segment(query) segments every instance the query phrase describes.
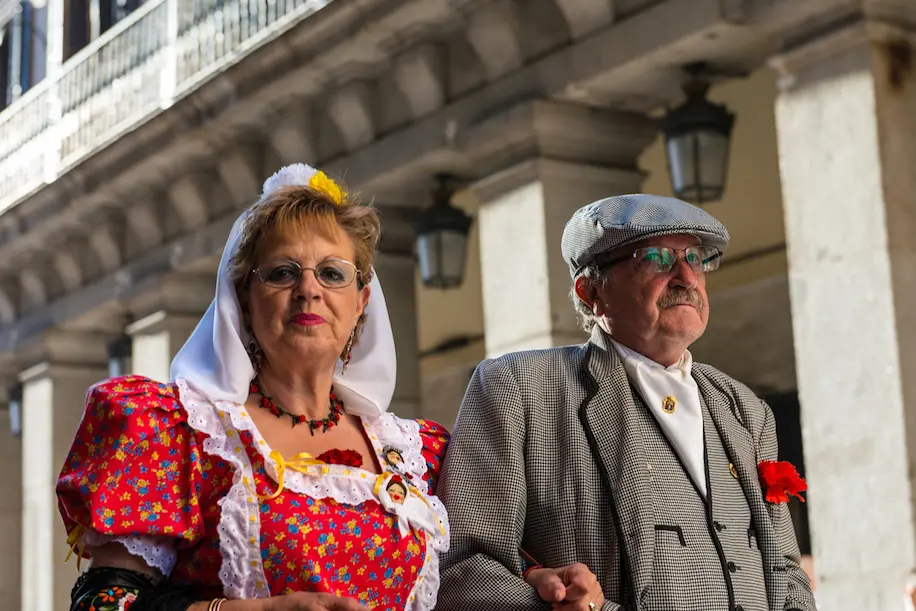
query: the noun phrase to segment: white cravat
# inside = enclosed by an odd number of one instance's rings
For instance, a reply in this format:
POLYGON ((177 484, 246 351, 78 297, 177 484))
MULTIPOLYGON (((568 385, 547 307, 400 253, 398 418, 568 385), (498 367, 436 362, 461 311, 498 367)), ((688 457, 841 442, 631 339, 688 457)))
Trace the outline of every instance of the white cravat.
POLYGON ((702 413, 698 387, 691 375, 692 359, 691 353, 687 350, 677 364, 666 367, 642 355, 615 341, 611 341, 622 361, 628 377, 643 399, 683 463, 688 473, 705 499, 706 496, 705 451, 702 413))

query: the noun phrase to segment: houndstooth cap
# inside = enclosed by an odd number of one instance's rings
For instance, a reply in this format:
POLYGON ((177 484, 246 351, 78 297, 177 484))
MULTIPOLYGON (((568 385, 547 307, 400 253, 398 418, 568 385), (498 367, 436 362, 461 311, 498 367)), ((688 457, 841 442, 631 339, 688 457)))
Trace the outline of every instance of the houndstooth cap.
POLYGON ((562 253, 570 269, 571 276, 575 277, 600 254, 645 239, 664 235, 681 234, 695 235, 703 243, 724 250, 730 239, 727 229, 717 220, 700 208, 678 199, 646 194, 631 194, 605 198, 587 205, 576 211, 566 225, 562 237, 562 253))

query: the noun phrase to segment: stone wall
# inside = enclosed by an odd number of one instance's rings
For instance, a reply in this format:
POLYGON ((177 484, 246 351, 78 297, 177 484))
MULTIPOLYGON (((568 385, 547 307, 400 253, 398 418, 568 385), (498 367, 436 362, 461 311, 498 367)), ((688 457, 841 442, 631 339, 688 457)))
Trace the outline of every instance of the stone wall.
POLYGON ((796 387, 795 367, 788 276, 780 275, 710 294, 710 319, 706 334, 691 348, 695 361, 711 364, 751 387, 759 394, 765 394, 794 391, 796 387))

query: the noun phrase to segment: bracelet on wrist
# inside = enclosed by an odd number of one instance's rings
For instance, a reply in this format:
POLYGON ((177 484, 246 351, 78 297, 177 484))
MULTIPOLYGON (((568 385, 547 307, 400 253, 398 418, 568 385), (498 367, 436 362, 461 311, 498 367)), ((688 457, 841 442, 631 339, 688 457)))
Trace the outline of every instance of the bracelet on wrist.
POLYGON ((208 607, 208 611, 220 611, 223 603, 228 600, 225 598, 217 598, 210 602, 208 607))

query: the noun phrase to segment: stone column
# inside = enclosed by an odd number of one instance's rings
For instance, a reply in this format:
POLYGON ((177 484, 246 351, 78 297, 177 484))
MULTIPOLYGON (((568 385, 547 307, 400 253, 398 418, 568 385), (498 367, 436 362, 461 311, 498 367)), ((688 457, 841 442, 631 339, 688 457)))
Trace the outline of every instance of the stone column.
POLYGON ((23 385, 22 410, 22 571, 21 608, 25 611, 53 611, 69 608, 70 591, 78 574, 75 561, 65 564, 68 549, 65 530, 58 512, 55 491, 56 482, 84 412, 84 401, 88 388, 107 376, 105 341, 101 338, 85 334, 65 334, 54 332, 53 351, 48 351, 46 359, 22 372, 18 377, 23 385))
POLYGON ((170 363, 196 326, 215 294, 215 277, 208 275, 173 274, 156 279, 155 286, 142 288, 129 298, 129 310, 134 313, 135 320, 125 328, 126 334, 132 338, 131 373, 144 376, 156 381, 165 382, 169 380, 170 363))
POLYGON ((125 332, 132 338, 130 373, 143 376, 164 383, 170 379, 169 372, 171 361, 198 323, 201 315, 190 315, 170 312, 166 310, 158 310, 126 326, 125 332))
POLYGON ((22 491, 22 440, 11 433, 11 415, 7 393, 11 379, 1 378, 3 385, 0 391, 5 408, 0 410, 0 464, 4 465, 0 473, 0 489, 8 492, 0 496, 0 550, 8 550, 0 562, 0 599, 11 609, 20 609, 21 581, 22 562, 20 555, 14 551, 22 549, 22 496, 15 491, 22 491))
POLYGON ((375 264, 384 292, 395 341, 397 364, 397 385, 389 410, 401 418, 416 418, 420 416, 419 362, 417 338, 417 319, 415 277, 415 262, 409 251, 383 251, 378 254, 375 264))
POLYGON ((882 610, 900 608, 907 575, 916 568, 916 512, 913 467, 916 456, 916 272, 916 112, 916 61, 913 35, 901 29, 862 21, 828 33, 772 61, 783 76, 776 111, 789 264, 794 336, 806 466, 809 482, 809 511, 820 604, 826 609, 882 610))
POLYGON ((598 111, 539 102, 527 113, 513 112, 510 139, 523 139, 518 134, 528 130, 535 145, 527 159, 519 160, 471 186, 480 203, 479 228, 487 357, 492 357, 506 352, 578 343, 584 340, 569 294, 571 284, 568 270, 561 253, 561 236, 566 222, 576 209, 600 198, 638 191, 645 176, 636 168, 636 158, 656 136, 655 126, 642 115, 598 111))

